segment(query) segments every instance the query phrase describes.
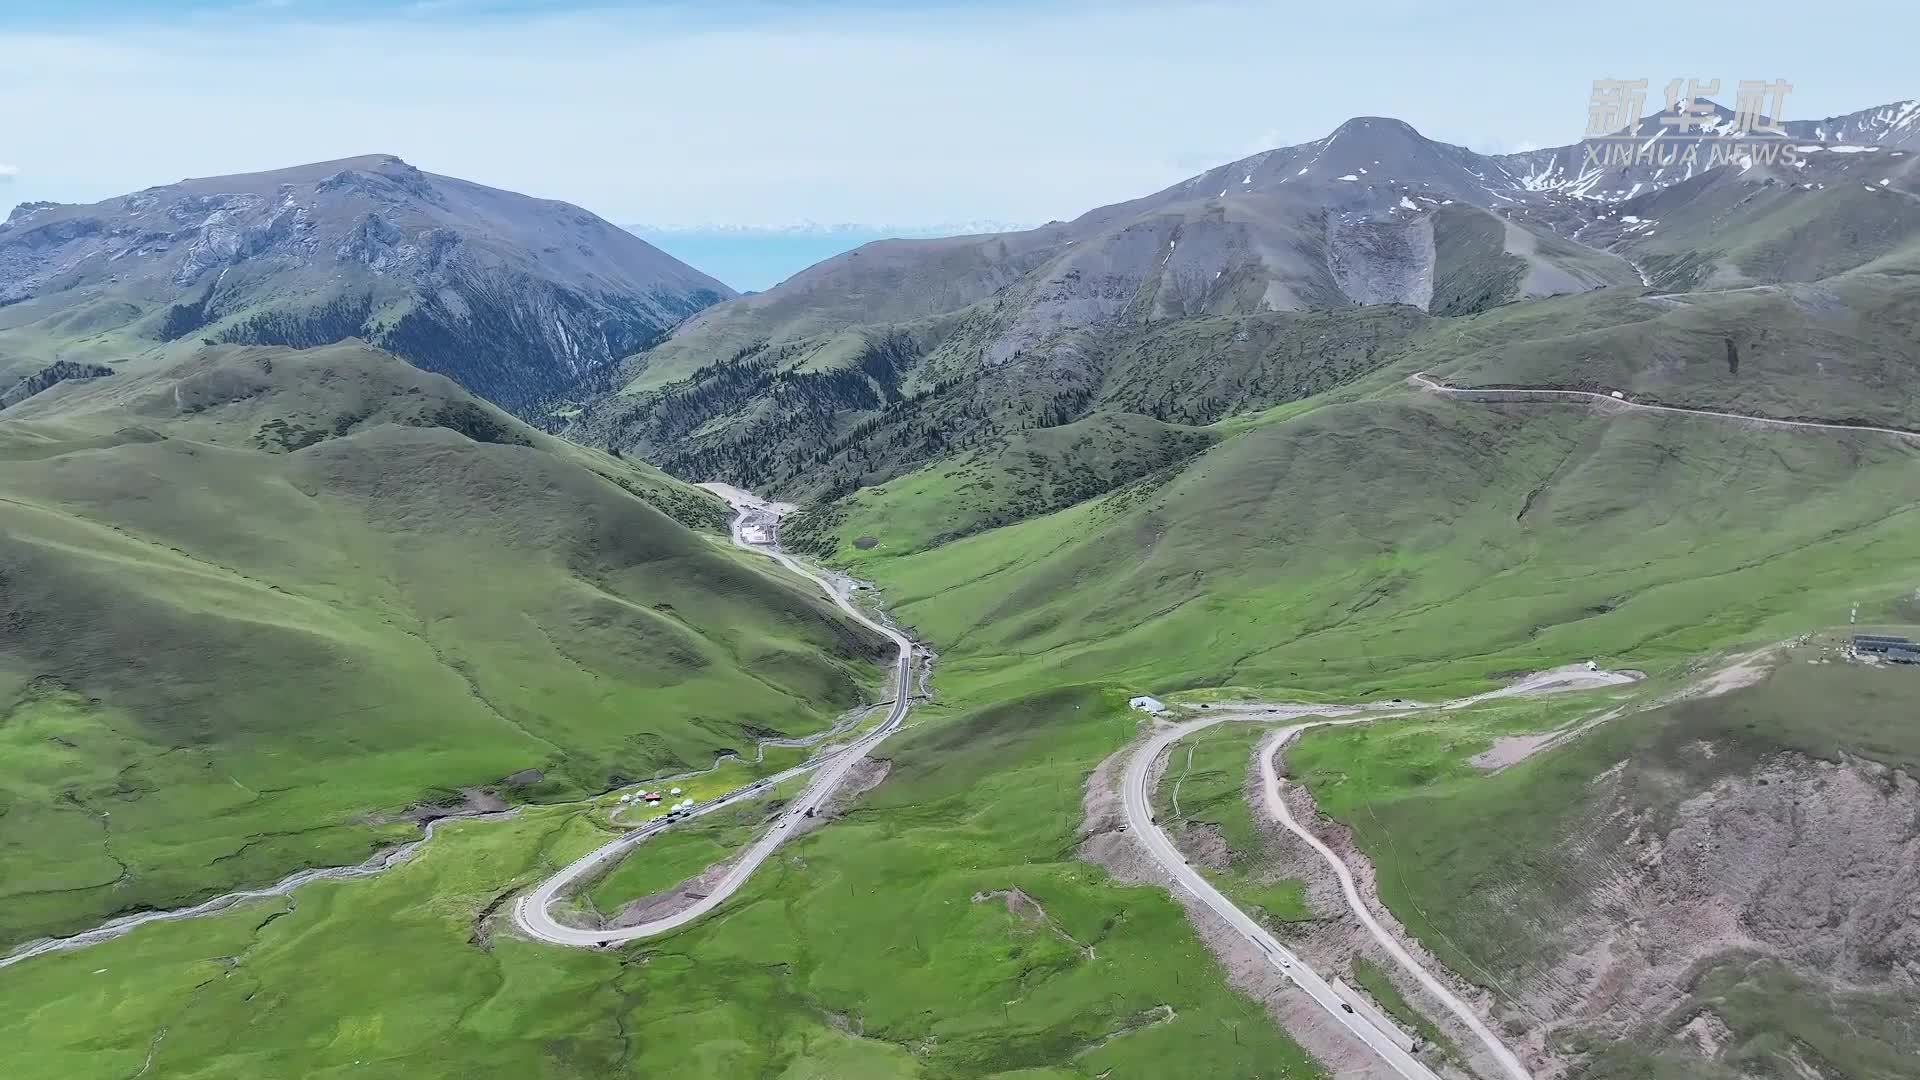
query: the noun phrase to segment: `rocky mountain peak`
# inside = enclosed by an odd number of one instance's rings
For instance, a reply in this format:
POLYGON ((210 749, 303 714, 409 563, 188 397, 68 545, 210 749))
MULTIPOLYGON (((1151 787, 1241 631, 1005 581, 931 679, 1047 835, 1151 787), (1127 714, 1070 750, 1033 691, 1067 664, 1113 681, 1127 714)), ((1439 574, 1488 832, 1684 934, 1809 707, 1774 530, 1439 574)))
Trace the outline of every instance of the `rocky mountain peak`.
POLYGON ((1410 124, 1400 119, 1381 116, 1363 115, 1351 118, 1339 125, 1327 138, 1329 142, 1338 137, 1349 137, 1426 140, 1424 136, 1410 124))
POLYGON ((60 204, 49 201, 31 201, 20 203, 14 206, 7 219, 8 224, 26 219, 38 211, 55 207, 60 204))
POLYGON ((355 192, 386 203, 414 199, 443 203, 428 174, 395 156, 387 154, 345 160, 340 170, 318 181, 312 188, 315 193, 355 192))
POLYGON ((185 180, 90 205, 39 205, 23 208, 0 231, 0 301, 36 303, 51 313, 100 304, 104 323, 132 354, 176 341, 309 346, 359 337, 454 378, 470 389, 522 411, 658 337, 687 316, 733 294, 727 287, 577 206, 529 197, 426 172, 392 154, 371 154, 267 172, 185 180))

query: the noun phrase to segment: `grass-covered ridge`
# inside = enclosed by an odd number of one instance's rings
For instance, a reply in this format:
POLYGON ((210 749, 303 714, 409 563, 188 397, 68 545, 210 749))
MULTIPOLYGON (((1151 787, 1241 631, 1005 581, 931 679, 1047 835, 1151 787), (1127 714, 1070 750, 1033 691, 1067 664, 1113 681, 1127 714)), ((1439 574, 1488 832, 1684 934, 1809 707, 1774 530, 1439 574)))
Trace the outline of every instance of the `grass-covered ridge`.
POLYGON ((1553 387, 1605 391, 1619 388, 1637 400, 1773 417, 1920 429, 1920 393, 1910 375, 1920 363, 1920 294, 1913 288, 1910 270, 1881 273, 1860 272, 1818 283, 1759 286, 1720 292, 1639 295, 1614 289, 1514 306, 1436 325, 1395 360, 1398 370, 1425 370, 1451 385, 1553 387))
POLYGON ((1623 203, 1618 213, 1640 218, 1645 224, 1624 234, 1622 248, 1645 267, 1655 284, 1665 288, 1735 287, 1765 282, 1806 282, 1831 277, 1892 254, 1920 254, 1920 199, 1878 185, 1881 177, 1898 177, 1903 188, 1910 183, 1912 159, 1846 160, 1821 152, 1808 155, 1823 167, 1813 173, 1752 181, 1731 170, 1718 170, 1623 203))
POLYGON ((1829 620, 1854 598, 1898 592, 1916 563, 1916 449, 1883 436, 1748 430, 1735 423, 1667 416, 1602 417, 1564 406, 1494 406, 1401 396, 1329 406, 1252 428, 1192 460, 1175 476, 915 555, 842 544, 836 555, 882 583, 901 618, 957 650, 946 666, 1014 684, 1049 673, 1120 675, 1153 690, 1219 685, 1317 690, 1470 689, 1502 675, 1595 656, 1630 657, 1643 667, 1676 661, 1742 637, 1829 620))
POLYGON ((706 511, 710 498, 649 471, 547 439, 434 377, 358 345, 311 351, 220 351, 169 379, 56 388, 23 419, 2 421, 0 662, 0 841, 9 870, 0 889, 0 940, 80 929, 120 910, 169 906, 307 866, 358 862, 373 846, 411 832, 391 817, 411 804, 521 774, 511 796, 551 800, 603 789, 622 779, 699 768, 768 734, 809 734, 863 698, 879 645, 840 619, 821 597, 653 508, 658 501, 706 511))

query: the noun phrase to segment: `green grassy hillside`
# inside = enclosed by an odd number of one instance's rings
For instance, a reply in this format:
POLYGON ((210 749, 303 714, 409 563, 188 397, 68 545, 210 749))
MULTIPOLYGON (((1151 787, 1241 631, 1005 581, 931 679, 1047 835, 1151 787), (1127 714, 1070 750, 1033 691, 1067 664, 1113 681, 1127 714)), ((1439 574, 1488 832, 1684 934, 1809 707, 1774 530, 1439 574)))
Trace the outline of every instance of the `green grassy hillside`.
POLYGON ((884 585, 903 619, 953 649, 947 665, 1018 685, 1052 675, 1119 677, 1158 690, 1221 684, 1293 688, 1468 687, 1504 673, 1598 655, 1655 664, 1812 617, 1830 621, 1852 597, 1900 590, 1920 565, 1912 507, 1920 492, 1915 448, 1883 436, 1755 431, 1715 420, 1637 415, 1601 419, 1576 406, 1490 405, 1403 396, 1333 405, 1253 427, 1196 458, 1178 472, 1051 515, 912 555, 886 545, 862 552, 842 531, 837 556, 884 585))
POLYGON ((1610 290, 1525 304, 1436 325, 1395 359, 1395 370, 1427 370, 1438 379, 1459 386, 1551 386, 1598 390, 1620 389, 1641 400, 1793 419, 1815 419, 1920 429, 1920 391, 1911 375, 1920 365, 1920 297, 1908 272, 1857 272, 1819 283, 1657 296, 1610 290))
POLYGON ((850 535, 857 550, 885 544, 892 555, 923 549, 1074 504, 1135 479, 1171 469, 1211 445, 1221 435, 1209 428, 1170 424, 1130 413, 1101 413, 1073 423, 1021 431, 875 487, 865 489, 829 507, 800 513, 783 530, 784 542, 801 550, 831 553, 837 532, 850 535))
MULTIPOLYGON (((1116 1068, 1282 1077, 1315 1075, 1251 1002, 1231 994, 1163 891, 1116 888, 1073 855, 1085 774, 1136 730, 1116 691, 1050 688, 1077 667, 1128 685, 1260 680, 1273 661, 1216 664, 1264 641, 1306 683, 1342 693, 1480 683, 1484 677, 1606 648, 1650 665, 1793 619, 1827 599, 1908 576, 1911 452, 1861 436, 1778 440, 1734 427, 1401 397, 1326 406, 1249 423, 1169 479, 915 554, 845 548, 840 555, 879 579, 942 651, 941 693, 976 707, 917 713, 916 730, 886 748, 894 772, 855 812, 782 853, 721 915, 662 942, 598 956, 475 934, 475 918, 581 846, 541 811, 515 824, 462 827, 415 865, 374 881, 304 890, 290 915, 268 903, 209 922, 155 927, 114 943, 9 969, 9 990, 41 1004, 16 1039, 35 1075, 122 1075, 153 1054, 157 1069, 212 1074, 341 1067, 394 1075, 469 1075, 535 1067, 557 1076, 669 1070, 690 1076, 1094 1077, 1116 1068), (1040 903, 1046 922, 973 897, 1013 887, 1040 903), (1204 621, 1151 617, 1176 587, 1187 589, 1204 621), (369 956, 410 972, 402 984, 372 972, 369 956), (231 978, 203 961, 208 954, 237 957, 231 978), (1131 652, 1116 653, 1101 634, 1130 639, 1131 652)), ((1196 793, 1216 802, 1232 779, 1203 767, 1196 793)))
MULTIPOLYGON (((1491 216, 1460 213, 1441 262, 1450 319, 1397 307, 1247 314, 1265 293, 1255 276, 1214 278, 1208 231, 1108 236, 1158 272, 1150 284, 1110 275, 1076 242, 1073 287, 999 291, 1055 249, 868 250, 820 271, 831 305, 753 299, 634 366, 631 398, 672 399, 685 410, 598 417, 689 473, 739 463, 795 492, 836 495, 785 534, 879 584, 890 609, 938 650, 940 699, 883 749, 887 780, 775 857, 715 916, 660 941, 602 953, 535 946, 502 930, 503 903, 601 838, 586 803, 535 806, 512 821, 458 826, 398 871, 18 964, 0 982, 0 1033, 27 1077, 293 1074, 956 1078, 1324 1075, 1252 999, 1235 994, 1164 890, 1121 887, 1079 856, 1088 774, 1138 732, 1126 693, 1220 688, 1325 698, 1439 696, 1574 659, 1645 668, 1668 688, 1700 654, 1910 604, 1920 567, 1920 446, 1871 434, 1756 430, 1739 422, 1437 398, 1403 383, 1422 368, 1459 385, 1621 386, 1644 398, 1828 419, 1909 417, 1913 326, 1906 248, 1891 246, 1848 275, 1786 288, 1650 297, 1639 286, 1512 304, 1542 261, 1610 260, 1550 244, 1522 258, 1491 216), (1112 337, 1077 324, 1083 300, 1141 316, 1112 337), (872 312, 847 282, 874 282, 891 299, 872 312)), ((404 834, 393 812, 472 784, 554 804, 631 777, 698 766, 763 734, 808 732, 860 697, 877 651, 812 593, 725 546, 718 503, 641 466, 543 438, 455 389, 357 349, 211 353, 162 378, 130 371, 30 398, 2 422, 0 756, 0 933, 14 939, 363 853, 404 834)), ((1491 776, 1466 762, 1493 738, 1565 719, 1569 705, 1509 708, 1310 739, 1292 760, 1380 866, 1386 903, 1446 962, 1499 992, 1576 948, 1573 916, 1612 909, 1593 867, 1624 867, 1628 840, 1594 829, 1596 780, 1613 768, 1649 832, 1675 824, 1678 808, 1783 756, 1913 767, 1898 708, 1807 666, 1809 679, 1651 713, 1491 776)), ((1699 1066, 1672 1039, 1710 1008, 1754 1074, 1880 1078, 1911 1049, 1900 996, 1824 986, 1801 961, 1725 954, 1696 971, 1684 998, 1640 1032, 1555 1031, 1556 1047, 1606 1077, 1682 1075, 1699 1066)), ((1237 799, 1247 731, 1202 741, 1157 797, 1237 853, 1221 880, 1277 922, 1300 915, 1301 889, 1258 865, 1253 817, 1237 799)), ((739 822, 643 846, 598 883, 604 907, 672 883, 741 842, 739 822)))
POLYGON ((578 852, 577 808, 540 808, 511 821, 457 824, 404 867, 366 882, 324 883, 206 920, 158 925, 83 951, 48 955, 8 969, 0 983, 0 1035, 20 1080, 81 1080, 131 1075, 222 1077, 346 1073, 382 1077, 546 1076, 564 1078, 663 1073, 703 1080, 756 1076, 874 1080, 1086 1080, 1105 1075, 1221 1075, 1263 1080, 1308 1080, 1326 1076, 1249 999, 1230 992, 1177 905, 1158 888, 1119 887, 1074 855, 1083 773, 1133 735, 1123 696, 1075 687, 949 715, 888 745, 894 775, 853 814, 794 843, 716 916, 663 940, 610 952, 557 949, 503 933, 497 913, 509 895, 578 852), (1014 888, 1039 903, 1039 911, 1005 902, 1014 888))
MULTIPOLYGON (((1776 640, 1911 598, 1920 570, 1920 445, 1876 434, 1763 429, 1731 420, 1597 411, 1582 403, 1489 404, 1433 397, 1405 385, 1422 369, 1454 385, 1622 389, 1636 399, 1781 417, 1917 428, 1914 266, 1898 215, 1843 194, 1795 204, 1768 188, 1746 201, 1679 204, 1654 236, 1692 250, 1713 234, 1741 240, 1727 259, 1785 284, 1675 294, 1624 282, 1614 260, 1555 240, 1521 255, 1505 223, 1466 208, 1436 219, 1436 295, 1450 319, 1399 308, 1163 319, 1109 339, 1061 333, 1046 344, 1076 363, 945 366, 995 325, 961 321, 913 362, 942 374, 923 401, 908 395, 836 437, 812 467, 836 470, 828 498, 786 534, 880 585, 893 612, 941 650, 941 686, 982 703, 1034 693, 1066 681, 1162 692, 1228 686, 1284 697, 1431 696, 1488 688, 1517 673, 1589 658, 1650 671, 1664 688, 1699 657, 1744 642, 1776 640), (1503 302, 1539 284, 1544 261, 1627 285, 1549 299, 1503 302), (1165 437, 1147 418, 1205 434, 1208 443, 1153 470, 1114 469, 1165 437), (1091 465, 1117 490, 1060 509, 1056 478, 1091 465), (944 419, 984 417, 1036 428, 969 446, 944 419), (1793 241, 1803 211, 1846 232, 1813 245, 1793 241), (1806 259, 1767 262, 1782 243, 1806 259), (933 463, 893 477, 917 453, 933 463)), ((1491 778, 1465 761, 1502 733, 1542 730, 1592 702, 1464 716, 1391 743, 1357 732, 1338 772, 1302 750, 1310 784, 1382 866, 1386 903, 1459 973, 1502 994, 1523 977, 1531 997, 1503 1014, 1593 1076, 1879 1076, 1911 1046, 1879 968, 1839 988, 1816 957, 1723 950, 1705 958, 1680 996, 1606 1023, 1562 1015, 1539 1000, 1577 952, 1621 900, 1606 884, 1670 831, 1672 807, 1726 785, 1752 784, 1784 754, 1831 762, 1851 755, 1907 769, 1893 712, 1827 687, 1849 718, 1825 721, 1820 696, 1771 684, 1729 710, 1663 711, 1491 778), (1621 759, 1634 779, 1615 806, 1599 807, 1580 794, 1621 759), (1642 827, 1641 839, 1569 829, 1606 811, 1642 827), (1392 822, 1357 819, 1396 799, 1392 822), (1713 757, 1687 748, 1694 733, 1714 743, 1713 757), (1783 1001, 1819 1002, 1787 1016, 1783 1001)), ((1192 769, 1176 761, 1158 797, 1198 838, 1248 846, 1236 733, 1197 746, 1192 769)), ((1251 851, 1221 872, 1222 884, 1279 920, 1298 913, 1296 892, 1251 851)))
POLYGON ((638 776, 699 766, 762 735, 808 733, 860 700, 883 644, 845 623, 806 584, 773 576, 711 535, 692 532, 653 504, 698 521, 724 513, 711 498, 643 469, 546 439, 438 378, 360 346, 305 351, 220 349, 163 378, 62 385, 0 421, 0 580, 0 740, 0 855, 10 869, 0 890, 0 940, 77 929, 120 910, 168 906, 306 866, 358 861, 373 846, 413 831, 380 815, 531 769, 543 777, 518 789, 527 798, 560 798, 638 776))
MULTIPOLYGON (((942 648, 942 678, 989 699, 1062 681, 1103 681, 1154 692, 1228 686, 1284 697, 1434 696, 1489 687, 1518 673, 1583 659, 1650 670, 1667 689, 1703 654, 1844 622, 1850 609, 1910 620, 1920 567, 1920 445, 1880 434, 1771 429, 1711 418, 1597 411, 1581 403, 1478 403, 1423 394, 1403 382, 1416 369, 1458 385, 1625 387, 1637 398, 1770 415, 1912 426, 1912 287, 1888 262, 1818 284, 1646 298, 1636 288, 1508 305, 1471 317, 1425 321, 1380 361, 1327 392, 1259 413, 1235 413, 1205 428, 1219 439, 1204 452, 1095 500, 946 542, 924 525, 970 503, 943 463, 860 493, 815 518, 832 558, 880 584, 897 615, 942 648)), ((1911 1005, 1860 920, 1903 936, 1877 899, 1858 917, 1813 895, 1767 917, 1771 928, 1833 912, 1849 943, 1832 951, 1723 948, 1664 982, 1642 1012, 1593 1019, 1559 993, 1599 929, 1640 924, 1620 910, 1633 860, 1655 858, 1682 801, 1764 788, 1769 772, 1811 761, 1913 769, 1901 726, 1912 697, 1877 695, 1852 672, 1802 665, 1755 690, 1635 718, 1493 777, 1466 762, 1500 733, 1546 730, 1582 703, 1315 737, 1297 758, 1303 777, 1380 866, 1384 902, 1456 972, 1499 993, 1513 1028, 1545 1031, 1554 1052, 1592 1076, 1882 1076, 1914 1046, 1894 1017, 1911 1005), (1622 760, 1629 778, 1606 805, 1582 794, 1622 760)), ((1175 760, 1158 798, 1208 848, 1217 834, 1231 853, 1222 884, 1269 913, 1290 910, 1286 879, 1248 850, 1234 759, 1249 744, 1244 732, 1198 745, 1192 769, 1175 760)), ((1794 832, 1751 820, 1761 809, 1718 826, 1759 852, 1794 832)), ((1853 804, 1804 778, 1808 814, 1853 804)), ((1885 793, 1905 798, 1912 781, 1877 773, 1885 793)), ((1853 881, 1849 861, 1811 875, 1853 881)))
POLYGON ((1627 230, 1620 248, 1643 266, 1655 285, 1669 289, 1722 288, 1762 283, 1805 282, 1830 277, 1901 250, 1911 251, 1920 239, 1920 200, 1891 187, 1911 188, 1912 160, 1875 155, 1859 161, 1812 153, 1814 169, 1763 168, 1752 175, 1723 169, 1622 204, 1619 213, 1640 219, 1640 228, 1627 230))

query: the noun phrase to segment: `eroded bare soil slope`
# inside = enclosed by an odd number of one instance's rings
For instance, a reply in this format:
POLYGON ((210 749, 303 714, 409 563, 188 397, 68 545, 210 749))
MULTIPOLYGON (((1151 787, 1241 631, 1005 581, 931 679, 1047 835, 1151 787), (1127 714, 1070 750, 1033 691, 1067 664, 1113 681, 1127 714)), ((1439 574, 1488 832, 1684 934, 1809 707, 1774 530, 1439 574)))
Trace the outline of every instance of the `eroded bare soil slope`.
POLYGON ((1604 724, 1555 749, 1480 778, 1449 772, 1406 790, 1346 802, 1338 787, 1361 779, 1335 739, 1369 738, 1342 733, 1300 750, 1289 765, 1348 827, 1375 868, 1382 899, 1454 971, 1494 990, 1502 1023, 1552 1065, 1541 1074, 1568 1077, 1912 1077, 1920 1041, 1920 836, 1920 672, 1847 663, 1819 640, 1777 653, 1775 669, 1754 684, 1688 698, 1604 724))

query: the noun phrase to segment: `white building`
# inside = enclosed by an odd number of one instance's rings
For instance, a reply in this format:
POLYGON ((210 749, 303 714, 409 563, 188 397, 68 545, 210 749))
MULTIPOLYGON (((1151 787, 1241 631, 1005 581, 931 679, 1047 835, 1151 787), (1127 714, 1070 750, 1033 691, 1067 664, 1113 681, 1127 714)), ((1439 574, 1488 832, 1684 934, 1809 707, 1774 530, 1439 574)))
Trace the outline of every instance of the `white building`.
POLYGON ((1130 699, 1129 704, 1131 708, 1141 710, 1151 714, 1157 714, 1166 711, 1166 706, 1158 700, 1149 696, 1137 696, 1130 699))

